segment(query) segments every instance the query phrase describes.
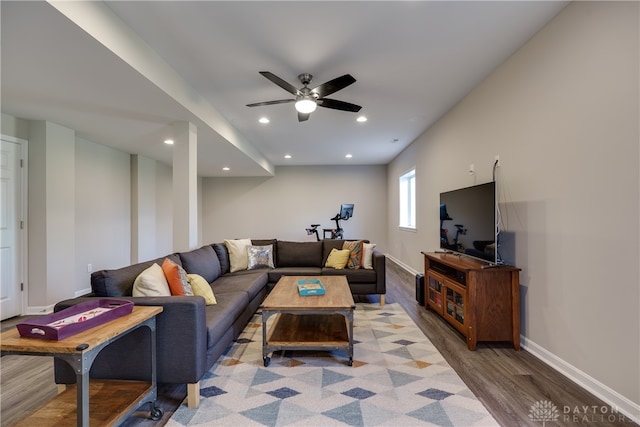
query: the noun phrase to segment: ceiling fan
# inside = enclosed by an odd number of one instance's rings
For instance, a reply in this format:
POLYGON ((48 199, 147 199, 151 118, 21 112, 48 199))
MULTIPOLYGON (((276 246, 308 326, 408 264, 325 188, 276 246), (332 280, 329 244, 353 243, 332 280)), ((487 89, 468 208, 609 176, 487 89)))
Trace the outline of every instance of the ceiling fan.
POLYGON ((295 107, 298 113, 298 119, 300 122, 308 120, 311 113, 319 106, 343 111, 358 112, 361 108, 361 106, 346 102, 324 97, 342 89, 350 85, 356 81, 349 73, 312 88, 307 87, 313 78, 312 74, 304 73, 299 75, 298 78, 304 86, 299 89, 268 71, 260 71, 259 73, 269 80, 293 95, 295 95, 295 99, 286 99, 247 104, 248 107, 252 107, 285 103, 295 102, 295 107))

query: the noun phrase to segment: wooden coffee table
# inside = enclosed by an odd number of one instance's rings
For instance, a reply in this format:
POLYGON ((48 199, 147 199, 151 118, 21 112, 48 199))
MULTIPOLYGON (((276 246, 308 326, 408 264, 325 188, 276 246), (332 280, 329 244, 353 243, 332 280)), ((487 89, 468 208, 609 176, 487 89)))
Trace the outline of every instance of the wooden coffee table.
POLYGON ((283 276, 262 304, 263 348, 263 359, 265 368, 271 360, 268 356, 271 352, 283 350, 345 350, 349 356, 349 366, 353 366, 353 323, 355 304, 345 276, 283 276), (320 296, 299 296, 296 282, 305 279, 319 279, 325 287, 325 294, 320 296), (276 316, 268 327, 267 322, 274 315, 276 316))

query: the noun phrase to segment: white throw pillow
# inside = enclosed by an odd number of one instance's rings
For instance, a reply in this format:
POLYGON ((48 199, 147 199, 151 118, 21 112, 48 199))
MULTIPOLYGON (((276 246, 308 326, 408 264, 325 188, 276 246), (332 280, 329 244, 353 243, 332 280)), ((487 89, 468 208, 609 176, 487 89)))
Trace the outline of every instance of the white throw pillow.
POLYGON ((136 297, 145 296, 171 296, 171 294, 168 282, 162 269, 157 263, 155 263, 138 275, 134 282, 132 296, 136 297))
POLYGON ((376 244, 366 243, 364 243, 363 248, 363 258, 362 265, 364 269, 373 269, 372 258, 373 254, 373 250, 376 246, 376 244))
POLYGON ((230 267, 230 272, 240 271, 243 270, 247 270, 248 266, 248 257, 247 248, 252 245, 251 239, 237 239, 229 240, 225 239, 224 243, 229 253, 230 267))

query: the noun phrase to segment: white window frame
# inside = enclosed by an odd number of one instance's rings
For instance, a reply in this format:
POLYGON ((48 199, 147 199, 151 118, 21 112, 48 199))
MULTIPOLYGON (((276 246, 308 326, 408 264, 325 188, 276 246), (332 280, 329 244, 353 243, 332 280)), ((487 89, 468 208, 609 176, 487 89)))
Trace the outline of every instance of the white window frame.
POLYGON ((399 227, 403 229, 416 230, 416 169, 413 167, 399 177, 399 227))

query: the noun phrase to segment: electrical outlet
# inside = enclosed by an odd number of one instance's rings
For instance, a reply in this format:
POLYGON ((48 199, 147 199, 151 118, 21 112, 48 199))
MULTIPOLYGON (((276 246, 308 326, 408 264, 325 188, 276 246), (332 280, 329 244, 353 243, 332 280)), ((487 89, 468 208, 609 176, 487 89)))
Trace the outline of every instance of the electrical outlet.
POLYGON ((474 164, 472 164, 474 163, 470 164, 469 168, 469 172, 470 174, 474 174, 475 170, 474 164))
POLYGON ((501 165, 500 162, 500 157, 499 155, 495 155, 494 163, 499 167, 501 165))
POLYGON ((87 271, 88 273, 92 273, 92 264, 87 264, 87 271))

